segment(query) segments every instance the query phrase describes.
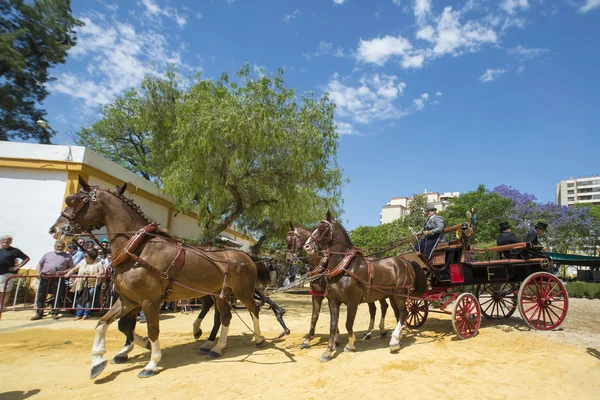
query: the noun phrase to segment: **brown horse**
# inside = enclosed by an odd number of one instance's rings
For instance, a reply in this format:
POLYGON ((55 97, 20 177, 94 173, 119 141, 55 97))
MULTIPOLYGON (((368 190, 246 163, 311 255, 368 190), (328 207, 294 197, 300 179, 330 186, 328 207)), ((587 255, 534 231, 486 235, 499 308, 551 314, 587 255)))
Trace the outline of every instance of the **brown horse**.
MULTIPOLYGON (((312 312, 310 329, 305 339, 300 346, 302 350, 310 347, 310 341, 314 338, 316 325, 318 320, 323 300, 326 294, 327 284, 325 278, 322 277, 309 282, 310 288, 309 292, 312 297, 312 312)), ((301 227, 296 227, 290 222, 290 230, 286 237, 286 263, 295 263, 299 261, 301 253, 305 244, 312 232, 305 228, 301 227)), ((368 303, 370 318, 370 322, 368 331, 363 338, 367 340, 371 339, 374 328, 377 307, 374 302, 368 303)), ((379 326, 381 338, 387 335, 385 327, 385 318, 388 307, 389 307, 385 299, 380 299, 381 311, 381 318, 379 326)), ((312 255, 308 257, 309 265, 309 270, 313 272, 320 262, 321 256, 312 255)), ((339 328, 336 327, 335 343, 339 345, 339 328)))
MULTIPOLYGON (((254 300, 255 288, 269 283, 268 270, 263 266, 259 269, 245 252, 232 250, 222 251, 207 251, 183 245, 165 233, 156 230, 156 225, 151 223, 134 203, 123 196, 126 186, 114 192, 89 186, 80 176, 81 192, 66 197, 67 206, 55 224, 51 227, 50 232, 56 235, 90 232, 103 226, 107 229, 111 247, 115 252, 113 263, 115 274, 114 282, 119 298, 97 324, 92 352, 91 379, 97 376, 106 368, 107 361, 102 357, 105 352, 105 336, 108 325, 124 316, 123 325, 130 324, 131 317, 143 310, 147 321, 148 338, 151 346, 151 360, 137 376, 142 377, 154 376, 158 371, 158 364, 162 356, 159 340, 159 312, 162 302, 188 299, 229 290, 242 302, 250 313, 254 324, 253 331, 256 346, 264 344, 259 325, 259 308, 254 300)), ((231 315, 229 304, 220 296, 215 297, 223 326, 219 340, 208 356, 219 357, 226 345, 231 315)), ((118 355, 126 356, 130 349, 125 348, 118 355)))
POLYGON ((419 265, 413 264, 399 256, 373 260, 366 259, 352 244, 347 232, 339 223, 332 221, 331 215, 328 211, 326 220, 321 221, 304 246, 305 250, 310 254, 315 254, 319 251, 325 251, 328 255, 326 270, 326 276, 328 287, 328 300, 330 311, 330 338, 328 347, 321 357, 321 361, 330 361, 336 350, 333 338, 338 322, 340 305, 345 304, 347 308, 346 328, 349 335, 349 342, 344 351, 354 351, 356 339, 353 329, 353 325, 359 303, 378 301, 389 296, 392 302, 400 312, 397 316, 397 324, 390 339, 390 352, 399 351, 403 319, 398 317, 406 314, 406 296, 422 296, 427 288, 425 275, 419 265))

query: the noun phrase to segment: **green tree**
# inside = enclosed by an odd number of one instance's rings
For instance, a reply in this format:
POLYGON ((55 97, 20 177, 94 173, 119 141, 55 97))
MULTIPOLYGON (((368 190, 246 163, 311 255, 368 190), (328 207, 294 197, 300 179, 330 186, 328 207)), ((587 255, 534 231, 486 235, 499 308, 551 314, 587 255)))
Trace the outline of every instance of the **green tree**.
POLYGON ((326 94, 316 100, 312 94, 297 98, 293 90, 285 86, 282 68, 273 76, 252 77, 250 66, 246 64, 237 72, 238 79, 231 81, 225 73, 219 80, 201 80, 191 87, 180 107, 176 128, 170 141, 171 145, 165 156, 168 165, 161 174, 164 190, 173 197, 179 206, 195 210, 198 214, 203 239, 209 241, 242 215, 258 220, 264 216, 263 211, 268 207, 276 221, 295 220, 296 210, 307 210, 303 215, 312 214, 322 218, 324 206, 339 206, 342 181, 336 158, 338 137, 333 120, 335 107, 326 94))
POLYGON ((81 21, 73 18, 70 6, 70 0, 36 0, 27 4, 22 0, 0 0, 0 140, 9 140, 17 137, 25 140, 35 139, 42 143, 50 143, 50 133, 36 125, 36 121, 44 117, 45 111, 39 107, 48 94, 46 84, 53 79, 49 75, 48 70, 60 63, 64 63, 68 50, 77 43, 74 27, 84 25, 81 21))
POLYGON ((154 182, 158 182, 160 178, 160 172, 164 166, 164 148, 168 145, 163 142, 163 138, 168 138, 175 128, 178 108, 183 95, 182 82, 180 82, 176 70, 170 68, 163 77, 153 76, 146 76, 142 82, 139 89, 130 89, 110 103, 100 108, 101 119, 89 127, 84 127, 79 132, 75 143, 89 148, 116 163, 154 182))
POLYGON ((466 222, 467 218, 466 214, 471 208, 475 208, 477 219, 476 233, 473 240, 478 243, 483 243, 495 241, 498 231, 498 227, 499 223, 507 220, 513 204, 511 199, 502 197, 496 193, 491 193, 486 190, 484 185, 479 185, 477 190, 463 194, 459 197, 450 199, 450 205, 443 211, 439 213, 445 220, 445 226, 448 227, 466 222))

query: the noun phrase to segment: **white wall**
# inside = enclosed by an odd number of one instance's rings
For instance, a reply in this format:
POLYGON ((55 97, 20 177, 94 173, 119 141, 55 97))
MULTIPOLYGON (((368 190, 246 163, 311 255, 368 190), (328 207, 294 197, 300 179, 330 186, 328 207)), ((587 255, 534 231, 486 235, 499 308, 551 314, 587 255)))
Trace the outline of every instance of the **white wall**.
POLYGON ((199 232, 199 228, 196 219, 181 213, 176 214, 176 212, 173 213, 172 227, 171 232, 173 235, 185 238, 197 238, 199 232))
POLYGON ((0 198, 0 235, 10 235, 14 237, 13 245, 21 250, 32 259, 26 268, 35 268, 42 255, 52 250, 54 241, 48 230, 56 221, 60 215, 66 186, 67 176, 67 171, 61 171, 38 169, 0 168, 0 187, 2 191, 0 198))

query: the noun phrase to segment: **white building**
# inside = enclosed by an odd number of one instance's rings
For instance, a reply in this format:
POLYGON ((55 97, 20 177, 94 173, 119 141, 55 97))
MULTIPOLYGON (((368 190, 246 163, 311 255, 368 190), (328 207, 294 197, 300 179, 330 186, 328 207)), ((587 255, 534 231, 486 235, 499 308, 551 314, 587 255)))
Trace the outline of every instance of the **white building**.
MULTIPOLYGON (((409 206, 414 197, 395 197, 383 207, 380 216, 380 224, 389 223, 397 219, 402 218, 410 212, 409 206)), ((426 196, 426 203, 434 203, 439 212, 445 209, 448 203, 448 199, 454 197, 460 197, 460 192, 446 192, 442 194, 435 192, 426 192, 418 195, 422 196, 426 196)))
POLYGON ((589 205, 596 204, 600 204, 600 178, 599 174, 594 176, 586 177, 581 177, 575 180, 571 177, 567 180, 561 180, 556 186, 556 204, 571 206, 575 204, 584 204, 589 205))
MULTIPOLYGON (((34 144, 28 143, 0 142, 0 235, 11 235, 14 239, 13 243, 32 259, 27 267, 34 268, 43 254, 51 250, 53 246, 53 239, 48 232, 49 227, 54 224, 65 206, 64 201, 67 196, 78 191, 78 176, 82 176, 89 184, 108 189, 127 183, 126 195, 134 200, 142 209, 148 218, 159 223, 161 228, 176 236, 187 238, 197 237, 199 233, 196 214, 178 213, 168 196, 162 193, 156 185, 84 147, 34 144)), ((255 240, 228 228, 221 235, 242 245, 242 249, 247 251, 255 240)))

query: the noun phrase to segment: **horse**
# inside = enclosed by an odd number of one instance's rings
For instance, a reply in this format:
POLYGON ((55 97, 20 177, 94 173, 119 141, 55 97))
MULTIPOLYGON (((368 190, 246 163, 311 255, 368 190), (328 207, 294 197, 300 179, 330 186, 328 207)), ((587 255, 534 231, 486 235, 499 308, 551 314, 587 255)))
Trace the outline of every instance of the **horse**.
MULTIPOLYGON (((159 339, 159 312, 162 302, 189 299, 204 295, 211 295, 221 290, 221 296, 215 296, 223 327, 218 341, 208 354, 210 358, 220 357, 226 345, 231 317, 230 305, 224 298, 225 289, 230 290, 245 306, 252 318, 254 342, 259 347, 266 343, 259 326, 259 308, 254 299, 256 287, 268 284, 270 280, 267 268, 257 266, 247 254, 238 250, 209 251, 185 245, 171 237, 168 233, 158 230, 157 224, 150 222, 138 206, 131 200, 123 196, 127 184, 115 191, 105 190, 89 184, 79 176, 80 191, 67 197, 65 201, 67 206, 49 232, 55 236, 88 233, 106 226, 111 247, 115 253, 112 264, 114 268, 114 284, 119 297, 112 307, 97 323, 93 345, 90 378, 95 378, 105 369, 107 362, 104 358, 106 330, 111 323, 119 319, 119 328, 132 343, 141 339, 131 331, 136 325, 131 321, 143 309, 146 318, 148 337, 151 349, 151 359, 137 376, 144 378, 156 375, 162 355, 159 339)), ((130 343, 115 356, 121 359, 126 358, 133 347, 130 343)))
MULTIPOLYGON (((326 281, 323 276, 310 282, 310 286, 309 293, 312 297, 312 310, 311 323, 308 334, 300 346, 302 350, 310 347, 310 341, 314 338, 316 325, 318 320, 323 300, 325 296, 327 287, 326 281)), ((290 220, 289 225, 290 229, 287 234, 286 239, 286 262, 291 264, 298 262, 305 243, 311 235, 312 232, 305 228, 301 227, 295 227, 290 220)), ((374 328, 376 312, 377 308, 374 302, 368 303, 370 318, 369 328, 363 339, 366 340, 371 340, 374 328)), ((380 300, 381 310, 381 318, 379 326, 381 338, 387 335, 385 327, 385 317, 389 306, 384 298, 380 300)), ((309 271, 315 271, 321 259, 321 256, 309 256, 309 271)), ((337 345, 339 343, 339 329, 336 325, 336 335, 334 339, 337 345)))
POLYGON ((402 335, 403 319, 398 317, 406 315, 406 297, 421 297, 427 289, 426 277, 420 266, 407 260, 400 256, 396 256, 373 260, 366 259, 352 243, 346 230, 338 223, 332 220, 331 214, 328 210, 325 220, 319 223, 305 244, 304 249, 310 254, 315 254, 320 251, 324 251, 326 255, 322 261, 326 275, 330 313, 330 337, 328 347, 321 357, 321 362, 330 361, 336 350, 334 335, 338 322, 340 305, 345 304, 347 308, 346 328, 348 332, 349 340, 343 351, 355 351, 356 336, 353 331, 353 325, 359 303, 377 301, 388 296, 399 311, 397 315, 397 324, 391 336, 389 344, 390 352, 395 353, 400 349, 400 340, 402 335))

